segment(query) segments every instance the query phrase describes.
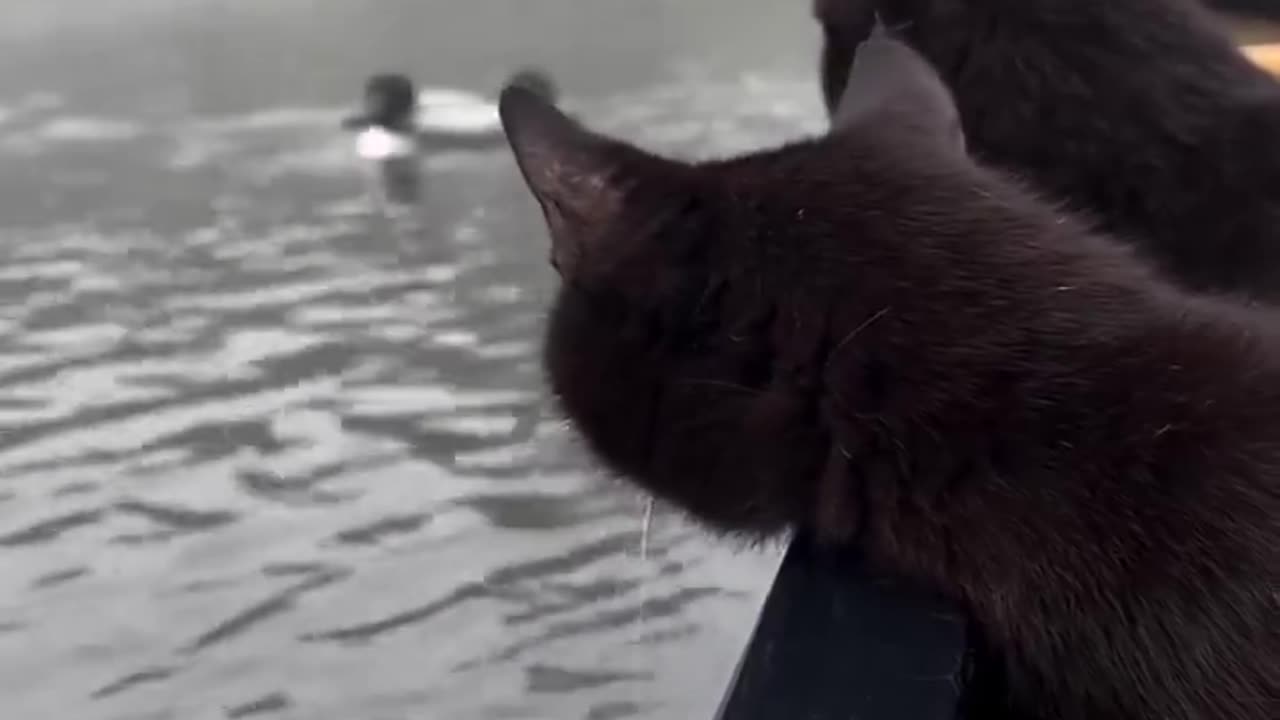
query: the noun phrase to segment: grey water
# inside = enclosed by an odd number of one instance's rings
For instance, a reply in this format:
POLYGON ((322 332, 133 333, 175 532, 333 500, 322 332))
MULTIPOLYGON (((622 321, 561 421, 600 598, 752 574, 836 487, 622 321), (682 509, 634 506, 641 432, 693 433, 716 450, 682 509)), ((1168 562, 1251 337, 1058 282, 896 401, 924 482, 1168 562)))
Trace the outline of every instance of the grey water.
POLYGON ((423 85, 491 92, 516 65, 539 64, 555 75, 573 111, 594 126, 675 155, 705 157, 797 138, 822 126, 808 3, 761 0, 4 0, 0 25, 0 703, 6 717, 28 720, 283 718, 361 720, 710 718, 778 561, 776 549, 745 549, 710 536, 661 506, 643 539, 644 498, 596 469, 549 405, 539 371, 539 332, 554 285, 540 220, 504 149, 435 152, 427 161, 423 228, 387 223, 375 212, 338 122, 370 71, 403 68, 423 85))

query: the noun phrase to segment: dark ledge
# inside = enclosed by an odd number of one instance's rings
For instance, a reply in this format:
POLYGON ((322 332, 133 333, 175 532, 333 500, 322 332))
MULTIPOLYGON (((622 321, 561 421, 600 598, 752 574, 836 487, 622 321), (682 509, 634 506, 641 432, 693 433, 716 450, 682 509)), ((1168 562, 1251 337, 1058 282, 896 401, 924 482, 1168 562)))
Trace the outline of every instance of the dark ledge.
POLYGON ((893 578, 871 572, 854 552, 820 547, 802 535, 792 542, 719 712, 717 720, 953 720, 957 715, 962 686, 961 673, 968 648, 966 619, 961 612, 931 594, 893 578))

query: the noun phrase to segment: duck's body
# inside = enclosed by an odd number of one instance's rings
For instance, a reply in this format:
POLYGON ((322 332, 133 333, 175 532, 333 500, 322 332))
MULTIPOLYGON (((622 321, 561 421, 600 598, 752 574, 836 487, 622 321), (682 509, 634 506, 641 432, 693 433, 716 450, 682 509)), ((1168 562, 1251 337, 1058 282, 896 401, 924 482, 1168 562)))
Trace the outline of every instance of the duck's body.
POLYGON ((420 155, 425 149, 473 149, 479 146, 500 147, 501 129, 496 106, 492 100, 458 89, 424 89, 418 93, 415 110, 410 117, 392 124, 372 123, 356 132, 356 154, 364 160, 377 161, 420 155))
MULTIPOLYGON (((435 88, 417 89, 406 75, 387 73, 372 76, 366 81, 362 111, 345 119, 342 126, 356 132, 357 154, 362 158, 376 160, 410 154, 415 146, 466 146, 479 141, 501 147, 504 140, 496 100, 473 92, 451 88, 435 88)), ((526 85, 551 101, 556 90, 545 74, 536 70, 525 70, 516 74, 508 84, 526 85)))
MULTIPOLYGON (((417 89, 404 74, 387 73, 372 76, 366 81, 362 111, 343 120, 343 128, 355 132, 355 155, 367 164, 381 186, 380 196, 396 205, 418 201, 421 185, 421 158, 426 152, 441 149, 467 150, 505 147, 505 143, 496 100, 473 92, 450 88, 417 89)), ((555 96, 555 88, 545 74, 536 70, 525 70, 516 74, 508 83, 521 84, 550 99, 555 96)))
POLYGON ((418 90, 417 99, 416 127, 422 132, 443 134, 450 133, 461 135, 484 134, 501 134, 501 125, 496 101, 478 94, 462 90, 447 88, 426 88, 418 90))

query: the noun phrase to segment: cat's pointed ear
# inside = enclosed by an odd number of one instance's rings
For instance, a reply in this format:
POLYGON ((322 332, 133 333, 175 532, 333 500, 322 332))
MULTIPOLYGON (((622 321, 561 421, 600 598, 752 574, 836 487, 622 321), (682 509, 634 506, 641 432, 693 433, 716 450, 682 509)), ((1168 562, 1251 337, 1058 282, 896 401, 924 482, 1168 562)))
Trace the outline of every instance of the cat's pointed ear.
POLYGON ((573 270, 568 266, 585 252, 584 243, 588 243, 623 210, 626 189, 631 181, 625 163, 627 146, 591 132, 556 108, 547 98, 525 87, 513 84, 506 87, 500 95, 499 112, 505 133, 523 177, 541 207, 548 223, 553 245, 552 259, 561 273, 573 270))
POLYGON ((965 139, 958 108, 951 92, 933 66, 911 46, 893 36, 881 23, 877 22, 869 37, 858 46, 841 99, 832 117, 832 132, 836 133, 868 123, 890 123, 899 128, 908 129, 945 150, 961 154, 965 153, 965 139))

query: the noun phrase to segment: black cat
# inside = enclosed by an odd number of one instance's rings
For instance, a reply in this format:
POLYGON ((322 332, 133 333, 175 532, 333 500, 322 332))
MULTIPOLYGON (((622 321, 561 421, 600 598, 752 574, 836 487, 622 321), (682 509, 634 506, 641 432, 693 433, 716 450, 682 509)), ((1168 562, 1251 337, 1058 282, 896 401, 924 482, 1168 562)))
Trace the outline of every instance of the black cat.
MULTIPOLYGON (((966 607, 1004 663, 1013 704, 1031 716, 1064 720, 1275 720, 1280 714, 1280 348, 1273 316, 1174 289, 1124 248, 964 155, 947 112, 921 113, 947 97, 908 67, 878 103, 845 107, 831 136, 731 160, 693 164, 664 159, 586 130, 528 91, 507 89, 500 110, 521 171, 543 209, 552 238, 551 260, 564 280, 547 328, 545 362, 551 387, 588 445, 604 464, 722 531, 759 536, 805 527, 834 542, 856 542, 873 562, 936 587, 966 607)), ((865 55, 867 69, 892 61, 893 51, 865 55)))
POLYGON ((823 30, 822 85, 831 109, 843 94, 850 61, 876 12, 934 65, 955 94, 970 152, 980 161, 1020 176, 1051 196, 1091 215, 1102 229, 1133 240, 1145 256, 1192 289, 1235 293, 1262 300, 1280 301, 1280 83, 1245 59, 1219 24, 1196 0, 813 0, 823 30))

